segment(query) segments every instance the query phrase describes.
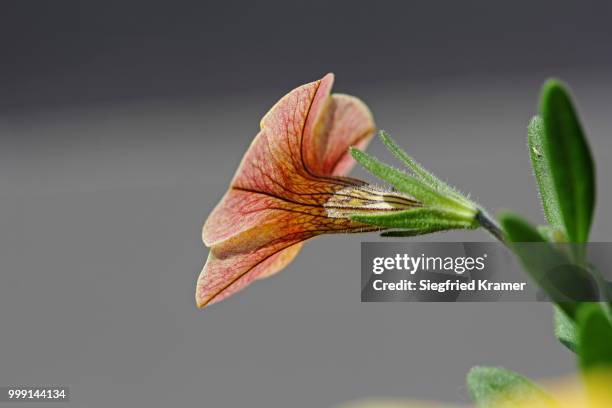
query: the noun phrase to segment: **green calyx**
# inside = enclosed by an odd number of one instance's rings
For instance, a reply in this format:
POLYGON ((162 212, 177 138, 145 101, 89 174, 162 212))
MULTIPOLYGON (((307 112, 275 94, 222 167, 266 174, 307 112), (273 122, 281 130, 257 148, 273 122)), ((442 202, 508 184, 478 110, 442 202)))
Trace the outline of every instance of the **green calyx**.
POLYGON ((420 203, 419 207, 398 212, 382 214, 352 215, 350 218, 356 221, 391 229, 398 229, 398 231, 389 231, 383 236, 410 236, 454 229, 470 229, 479 227, 478 216, 482 211, 466 197, 425 169, 400 148, 385 132, 381 131, 380 138, 391 153, 401 161, 409 169, 408 173, 381 162, 373 156, 357 149, 351 148, 350 152, 354 159, 369 172, 393 186, 396 190, 409 196, 420 203))

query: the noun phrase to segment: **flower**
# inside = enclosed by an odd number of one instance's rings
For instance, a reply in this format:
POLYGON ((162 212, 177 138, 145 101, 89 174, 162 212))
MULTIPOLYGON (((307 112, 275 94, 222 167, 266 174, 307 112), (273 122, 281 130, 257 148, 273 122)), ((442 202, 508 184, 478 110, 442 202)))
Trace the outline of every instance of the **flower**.
POLYGON ((411 175, 395 169, 362 152, 374 133, 374 121, 366 105, 355 97, 330 93, 334 77, 330 73, 322 79, 296 88, 274 105, 261 121, 261 129, 244 156, 226 194, 207 219, 203 229, 203 241, 211 250, 197 283, 196 301, 199 308, 221 300, 244 288, 256 279, 270 276, 285 267, 298 253, 303 241, 321 234, 376 231, 395 229, 384 234, 391 236, 409 236, 459 228, 474 228, 478 226, 478 216, 484 214, 471 201, 427 171, 406 154, 385 134, 381 132, 381 139, 393 154, 407 166, 411 175), (354 159, 375 175, 391 184, 395 189, 382 188, 345 176, 355 163, 354 159))
POLYGON ((366 186, 364 182, 343 176, 355 165, 348 151, 349 146, 364 148, 373 136, 375 126, 371 113, 365 104, 355 97, 339 94, 330 95, 334 77, 332 73, 322 79, 296 88, 277 102, 263 118, 260 125, 261 129, 246 153, 231 183, 228 191, 207 219, 203 229, 203 241, 210 249, 209 256, 197 282, 196 299, 199 308, 221 300, 239 291, 257 279, 270 276, 285 267, 298 253, 304 240, 327 233, 375 231, 385 228, 352 220, 347 213, 390 212, 404 211, 419 205, 415 199, 405 194, 366 186), (327 203, 335 194, 342 195, 345 200, 337 205, 327 203), (345 217, 337 214, 346 210, 345 217), (364 187, 364 192, 360 192, 359 187, 364 187))

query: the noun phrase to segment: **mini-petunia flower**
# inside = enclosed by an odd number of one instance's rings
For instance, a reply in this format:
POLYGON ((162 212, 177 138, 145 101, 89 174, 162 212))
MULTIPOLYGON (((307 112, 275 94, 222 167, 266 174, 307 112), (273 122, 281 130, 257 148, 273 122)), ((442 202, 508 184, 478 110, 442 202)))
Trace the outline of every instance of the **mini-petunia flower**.
POLYGON ((207 219, 203 229, 203 241, 211 250, 197 283, 196 300, 198 307, 204 307, 232 295, 257 279, 269 276, 284 268, 298 253, 303 241, 321 234, 376 231, 391 228, 401 228, 407 236, 447 229, 473 227, 476 211, 452 191, 436 192, 434 187, 404 188, 407 180, 418 186, 424 183, 404 173, 406 180, 399 184, 389 181, 400 188, 393 190, 377 187, 356 179, 345 177, 355 163, 350 153, 371 171, 365 159, 349 149, 364 149, 373 136, 375 125, 370 111, 363 102, 352 96, 330 93, 334 78, 330 73, 320 80, 298 87, 279 100, 262 119, 259 132, 246 153, 225 195, 207 219), (399 218, 387 218, 396 213, 399 218))
MULTIPOLYGON (((364 182, 344 177, 355 164, 348 152, 349 145, 364 148, 372 137, 375 127, 371 113, 365 104, 354 96, 330 94, 334 78, 331 73, 322 79, 296 88, 277 102, 261 121, 261 129, 246 153, 230 185, 229 190, 207 219, 203 231, 203 242, 212 249, 197 284, 196 299, 199 308, 221 300, 250 284, 255 279, 270 276, 288 264, 299 251, 303 240, 325 233, 373 231, 381 228, 342 218, 329 216, 324 205, 334 194, 349 187, 364 186, 364 182)), ((366 198, 355 195, 353 204, 359 209, 370 208, 380 211, 411 208, 417 202, 399 193, 384 201, 380 195, 372 194, 366 198)))

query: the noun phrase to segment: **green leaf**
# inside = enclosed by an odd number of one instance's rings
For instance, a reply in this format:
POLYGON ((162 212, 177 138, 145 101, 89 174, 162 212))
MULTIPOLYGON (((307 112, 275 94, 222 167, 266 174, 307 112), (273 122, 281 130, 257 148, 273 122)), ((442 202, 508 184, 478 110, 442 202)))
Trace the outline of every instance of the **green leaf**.
POLYGON ((564 252, 545 240, 535 227, 517 215, 509 213, 500 214, 500 222, 513 250, 530 276, 571 319, 575 318, 578 302, 572 300, 596 299, 599 293, 597 284, 588 271, 572 262, 564 252), (527 243, 537 243, 537 245, 531 245, 527 243))
POLYGON ((512 242, 546 242, 545 238, 540 233, 536 228, 516 214, 510 213, 501 213, 498 217, 503 228, 512 242))
POLYGON ((351 219, 359 222, 389 228, 407 229, 416 231, 431 232, 431 230, 441 230, 471 228, 476 228, 475 213, 470 217, 464 215, 438 209, 426 208, 418 208, 404 211, 383 214, 361 215, 352 215, 351 219))
POLYGON ((547 154, 544 148, 545 139, 544 124, 543 120, 538 116, 533 117, 528 126, 528 142, 531 161, 537 183, 539 187, 540 196, 545 215, 548 222, 552 227, 557 228, 564 229, 559 201, 558 200, 552 178, 550 165, 547 154))
POLYGON ((554 308, 554 332, 556 337, 562 344, 575 353, 578 351, 578 337, 576 324, 556 305, 554 308))
POLYGON ((358 149, 351 148, 350 152, 354 159, 366 169, 374 175, 386 181, 392 185, 398 190, 410 195, 424 204, 430 206, 449 207, 459 209, 465 209, 465 204, 453 198, 438 192, 421 181, 401 171, 381 162, 377 159, 358 149))
POLYGON ((554 400, 539 387, 526 378, 516 373, 502 368, 494 367, 473 367, 467 375, 467 383, 470 394, 479 408, 492 408, 534 405, 541 406, 548 406, 554 404, 554 400))
POLYGON ((427 183, 427 184, 435 189, 447 192, 451 194, 458 194, 457 191, 444 182, 428 171, 400 148, 397 144, 385 131, 381 130, 379 133, 380 138, 391 153, 402 162, 414 173, 416 177, 427 183))
POLYGON ((578 314, 579 352, 579 360, 582 370, 587 371, 600 368, 609 370, 612 369, 612 324, 607 314, 602 305, 595 303, 587 303, 581 307, 578 314))
POLYGON ((540 110, 544 126, 544 137, 542 141, 542 151, 549 163, 551 175, 565 231, 570 242, 580 243, 587 242, 595 204, 595 177, 593 159, 569 94, 562 84, 554 80, 549 80, 544 84, 540 106, 540 110))

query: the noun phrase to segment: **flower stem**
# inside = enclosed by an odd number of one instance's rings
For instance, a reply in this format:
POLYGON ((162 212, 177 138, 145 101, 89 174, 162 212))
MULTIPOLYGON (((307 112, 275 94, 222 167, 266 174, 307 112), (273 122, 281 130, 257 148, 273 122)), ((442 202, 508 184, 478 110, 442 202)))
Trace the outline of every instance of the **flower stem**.
POLYGON ((504 234, 499 226, 494 219, 487 214, 484 210, 480 209, 476 215, 476 219, 480 225, 482 227, 488 231, 492 235, 502 243, 507 244, 504 234))

